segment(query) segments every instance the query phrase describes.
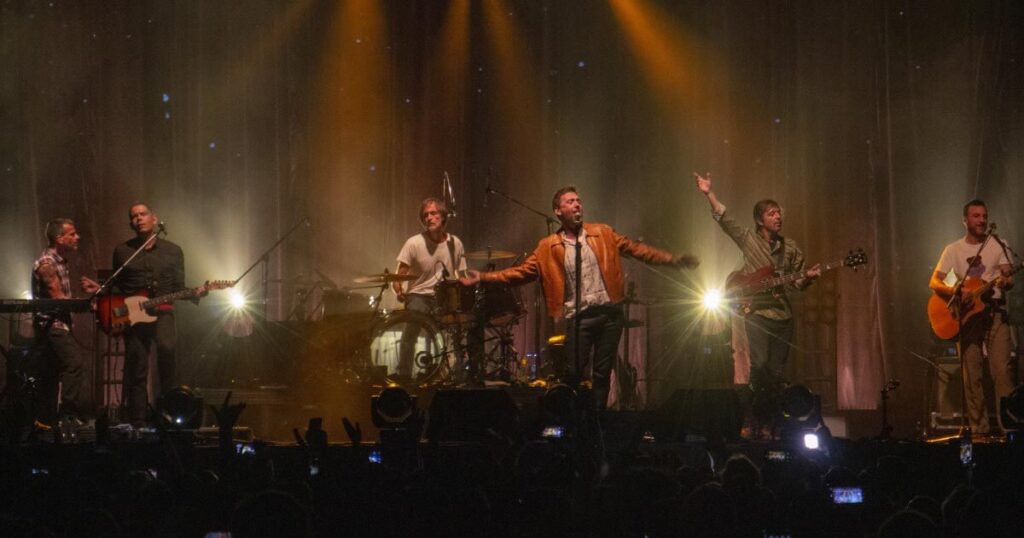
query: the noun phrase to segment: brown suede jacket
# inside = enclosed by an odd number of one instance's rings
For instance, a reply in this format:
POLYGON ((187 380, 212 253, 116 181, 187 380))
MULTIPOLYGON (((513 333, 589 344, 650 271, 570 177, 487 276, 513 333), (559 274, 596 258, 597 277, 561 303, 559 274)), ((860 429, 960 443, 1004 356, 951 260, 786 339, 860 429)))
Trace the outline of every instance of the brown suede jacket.
MULTIPOLYGON (((540 240, 536 249, 522 264, 499 271, 481 273, 481 280, 485 282, 496 282, 514 285, 526 283, 541 278, 548 311, 555 319, 562 315, 565 290, 564 259, 566 249, 558 232, 540 240)), ((613 303, 618 303, 625 299, 624 277, 620 254, 624 254, 649 264, 668 265, 674 263, 676 258, 673 254, 630 239, 617 233, 608 225, 596 223, 584 223, 588 244, 595 253, 608 295, 613 303)))

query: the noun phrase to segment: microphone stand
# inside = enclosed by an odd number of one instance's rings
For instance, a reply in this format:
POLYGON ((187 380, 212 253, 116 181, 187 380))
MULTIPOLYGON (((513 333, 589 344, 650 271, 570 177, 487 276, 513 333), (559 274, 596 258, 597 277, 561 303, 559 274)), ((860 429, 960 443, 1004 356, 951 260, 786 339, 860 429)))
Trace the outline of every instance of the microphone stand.
POLYGON ((97 290, 90 295, 89 300, 93 299, 105 291, 115 280, 119 275, 127 266, 131 262, 144 250, 150 247, 161 233, 166 234, 166 232, 162 225, 156 233, 151 233, 151 235, 100 285, 97 290))
POLYGON ((259 256, 240 276, 235 279, 236 284, 254 269, 259 264, 263 264, 261 280, 261 289, 262 299, 260 303, 260 318, 265 324, 268 296, 268 289, 269 255, 282 243, 300 227, 309 225, 309 219, 305 218, 298 222, 290 229, 282 235, 259 256))
MULTIPOLYGON (((485 196, 488 194, 495 194, 516 205, 544 219, 547 229, 547 235, 553 234, 556 227, 560 225, 559 221, 548 214, 536 209, 505 192, 495 189, 488 184, 485 189, 485 196)), ((541 334, 541 329, 543 314, 535 316, 534 327, 534 331, 537 349, 535 354, 537 359, 536 369, 537 373, 541 371, 541 366, 540 362, 542 353, 541 334)), ((548 321, 545 332, 550 335, 553 330, 553 325, 548 317, 548 321)), ((535 310, 539 299, 543 302, 543 294, 537 294, 534 299, 535 310)), ((542 312, 545 305, 540 304, 542 312)))
POLYGON ((530 206, 516 198, 506 193, 488 186, 486 189, 486 194, 495 194, 504 198, 514 204, 545 219, 549 236, 554 230, 554 226, 560 225, 559 221, 549 215, 530 206))
POLYGON ((891 380, 881 389, 882 423, 880 434, 878 438, 879 441, 889 441, 891 436, 892 428, 888 421, 888 407, 889 393, 896 390, 901 383, 897 380, 891 380))

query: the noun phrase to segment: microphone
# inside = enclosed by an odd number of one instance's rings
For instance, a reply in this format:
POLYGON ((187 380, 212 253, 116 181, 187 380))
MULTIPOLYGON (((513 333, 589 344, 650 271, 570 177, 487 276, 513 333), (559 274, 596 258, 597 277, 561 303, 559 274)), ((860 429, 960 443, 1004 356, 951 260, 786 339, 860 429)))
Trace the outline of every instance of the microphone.
POLYGON ((450 204, 448 218, 454 218, 457 216, 456 209, 456 201, 452 191, 451 181, 446 170, 443 174, 442 193, 442 197, 451 203, 450 204))
POLYGON ((573 219, 574 223, 578 225, 582 225, 583 219, 582 213, 577 213, 573 215, 573 219))
POLYGON ((166 229, 165 224, 163 221, 159 221, 158 224, 158 228, 160 233, 164 233, 166 236, 167 232, 166 229))

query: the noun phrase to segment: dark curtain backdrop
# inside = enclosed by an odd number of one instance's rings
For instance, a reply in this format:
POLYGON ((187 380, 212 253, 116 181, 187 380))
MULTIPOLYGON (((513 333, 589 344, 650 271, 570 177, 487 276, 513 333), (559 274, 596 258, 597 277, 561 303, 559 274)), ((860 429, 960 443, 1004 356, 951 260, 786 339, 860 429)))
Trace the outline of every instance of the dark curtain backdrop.
MULTIPOLYGON (((109 267, 112 246, 128 237, 127 208, 133 200, 149 201, 186 252, 189 283, 236 277, 281 236, 308 217, 239 287, 257 299, 267 293, 267 318, 280 321, 294 314, 301 283, 326 278, 338 284, 391 266, 404 239, 417 231, 419 200, 440 193, 442 173, 450 174, 458 204, 452 229, 469 247, 529 251, 546 231, 543 220, 501 196, 484 194, 487 184, 544 212, 557 185, 576 183, 582 191, 588 220, 609 222, 625 234, 703 259, 700 270, 687 274, 627 266, 641 296, 685 298, 704 286, 719 285, 740 260, 737 250, 711 220, 706 202, 693 187, 691 171, 710 171, 721 199, 744 221, 758 198, 777 198, 786 210, 786 233, 798 240, 810 261, 834 259, 859 246, 872 262, 864 270, 831 272, 798 301, 798 338, 789 373, 822 394, 829 411, 878 408, 878 392, 887 378, 903 381, 893 404, 898 433, 908 433, 928 414, 928 366, 915 356, 937 352, 924 315, 928 278, 943 245, 961 235, 960 208, 966 200, 980 196, 1011 246, 1024 238, 1022 163, 1024 8, 1014 1, 618 1, 248 1, 244 2, 11 0, 0 3, 0 232, 4 246, 0 295, 17 298, 28 286, 30 264, 42 246, 42 226, 54 216, 73 217, 84 237, 75 267, 82 274, 109 267)), ((703 360, 687 330, 690 306, 656 305, 642 310, 648 328, 632 332, 631 346, 645 356, 651 404, 681 384, 678 365, 703 360)), ((199 307, 180 307, 183 370, 199 375, 221 338, 222 299, 214 296, 199 307)), ((532 313, 517 327, 517 345, 522 353, 535 353, 553 329, 540 322, 535 286, 523 290, 532 313)))

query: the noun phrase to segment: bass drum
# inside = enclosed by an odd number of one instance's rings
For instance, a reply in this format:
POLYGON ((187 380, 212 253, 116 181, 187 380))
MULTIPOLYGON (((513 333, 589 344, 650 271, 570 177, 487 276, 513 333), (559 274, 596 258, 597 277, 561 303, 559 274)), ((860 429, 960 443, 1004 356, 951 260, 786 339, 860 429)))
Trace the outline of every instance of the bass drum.
POLYGON ((445 333, 435 319, 425 314, 413 311, 401 310, 391 313, 380 321, 372 330, 370 348, 370 361, 376 377, 382 376, 390 382, 407 385, 415 385, 427 383, 440 379, 451 368, 449 362, 452 358, 446 346, 445 333))

